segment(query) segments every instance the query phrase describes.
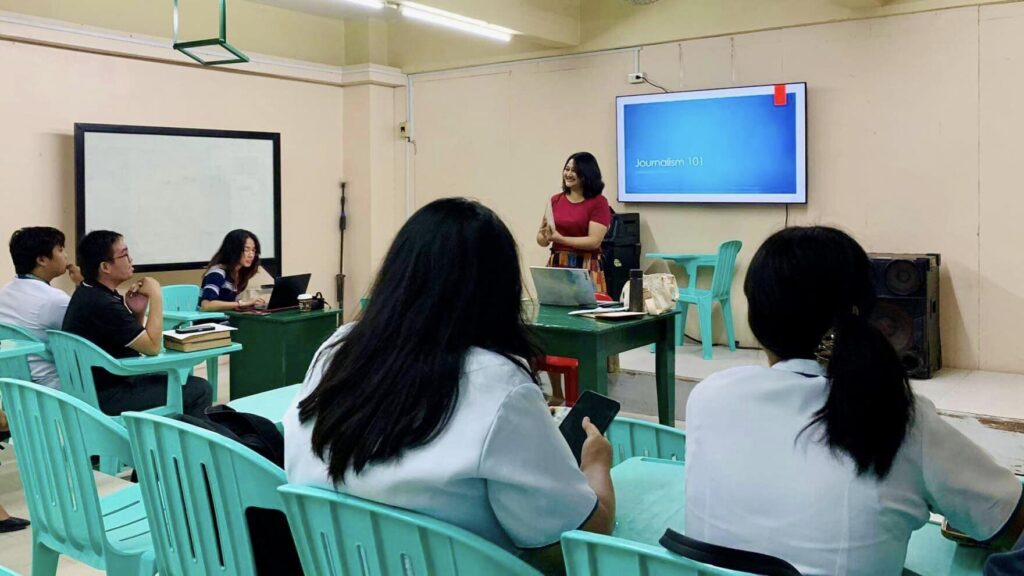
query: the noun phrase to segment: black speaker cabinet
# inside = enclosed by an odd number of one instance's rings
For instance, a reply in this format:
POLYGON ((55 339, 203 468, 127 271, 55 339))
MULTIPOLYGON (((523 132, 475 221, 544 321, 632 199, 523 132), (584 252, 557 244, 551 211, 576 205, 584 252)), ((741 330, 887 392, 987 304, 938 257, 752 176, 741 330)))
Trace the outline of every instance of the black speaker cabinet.
POLYGON ((619 246, 624 246, 638 244, 640 243, 640 220, 639 213, 613 213, 612 218, 604 239, 602 243, 609 243, 619 246))
POLYGON ((927 379, 942 366, 942 358, 939 328, 939 276, 940 254, 887 254, 875 253, 870 255, 873 265, 874 283, 878 301, 870 321, 887 336, 907 369, 908 375, 913 378, 927 379))
POLYGON ((624 285, 629 281, 629 271, 640 267, 640 259, 641 247, 639 243, 628 245, 617 245, 611 242, 603 242, 602 247, 602 265, 609 294, 615 300, 619 299, 624 285))

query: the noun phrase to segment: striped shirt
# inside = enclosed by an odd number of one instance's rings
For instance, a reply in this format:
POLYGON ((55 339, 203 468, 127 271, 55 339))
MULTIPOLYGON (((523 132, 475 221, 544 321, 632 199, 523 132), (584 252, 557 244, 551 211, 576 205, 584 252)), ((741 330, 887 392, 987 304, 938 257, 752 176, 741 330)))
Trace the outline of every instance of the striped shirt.
POLYGON ((232 302, 236 300, 237 292, 235 287, 222 266, 217 265, 208 269, 202 280, 202 287, 201 300, 232 302))

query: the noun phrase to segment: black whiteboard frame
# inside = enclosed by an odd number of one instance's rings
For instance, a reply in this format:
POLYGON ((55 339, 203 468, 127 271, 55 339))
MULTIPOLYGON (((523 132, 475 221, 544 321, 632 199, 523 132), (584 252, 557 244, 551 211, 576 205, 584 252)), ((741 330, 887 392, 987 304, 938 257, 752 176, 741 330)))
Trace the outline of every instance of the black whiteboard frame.
MULTIPOLYGON (((273 150, 273 160, 274 258, 261 259, 261 266, 274 276, 280 275, 282 268, 280 137, 280 133, 200 129, 104 124, 75 123, 74 130, 75 166, 76 244, 86 234, 84 140, 86 133, 105 133, 227 138, 271 141, 273 150)), ((209 261, 182 262, 154 263, 134 266, 135 272, 146 272, 191 270, 204 269, 209 261)), ((215 252, 217 247, 211 247, 211 255, 215 252)))

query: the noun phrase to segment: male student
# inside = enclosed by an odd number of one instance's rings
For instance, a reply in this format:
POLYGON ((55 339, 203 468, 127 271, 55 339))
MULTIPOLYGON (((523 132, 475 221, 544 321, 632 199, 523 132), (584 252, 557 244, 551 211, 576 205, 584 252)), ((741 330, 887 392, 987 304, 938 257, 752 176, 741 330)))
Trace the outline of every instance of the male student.
MULTIPOLYGON (((82 280, 78 267, 68 263, 65 253, 65 236, 61 231, 51 227, 26 227, 15 231, 11 237, 9 247, 17 277, 0 290, 0 322, 22 327, 42 341, 47 342, 46 329, 61 329, 70 298, 66 292, 50 285, 51 281, 66 273, 77 286, 82 280)), ((60 384, 55 365, 37 356, 29 356, 32 380, 40 384, 59 389, 60 384)))
MULTIPOLYGON (((133 277, 133 266, 128 247, 121 235, 114 231, 100 230, 88 233, 81 239, 77 248, 77 258, 84 280, 72 296, 64 319, 63 330, 88 339, 115 358, 127 358, 141 354, 151 356, 160 353, 162 346, 162 300, 160 284, 150 276, 134 283, 123 297, 116 288, 133 277), (148 304, 150 314, 145 315, 148 304)), ((94 376, 100 408, 107 414, 116 415, 128 410, 141 410, 165 405, 167 378, 164 373, 130 377, 115 376, 101 369, 94 369, 94 376)), ((190 376, 182 391, 184 413, 201 418, 211 403, 212 391, 207 380, 190 376)))

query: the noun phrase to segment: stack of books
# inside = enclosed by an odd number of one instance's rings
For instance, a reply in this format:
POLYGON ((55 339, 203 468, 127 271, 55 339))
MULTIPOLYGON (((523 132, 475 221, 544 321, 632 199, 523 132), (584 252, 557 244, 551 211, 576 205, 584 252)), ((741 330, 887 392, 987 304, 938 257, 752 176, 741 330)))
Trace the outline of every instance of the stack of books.
POLYGON ((216 324, 203 324, 203 331, 181 333, 177 330, 168 330, 163 332, 164 338, 164 345, 166 349, 184 352, 198 351, 230 345, 232 343, 231 332, 237 328, 216 324))

